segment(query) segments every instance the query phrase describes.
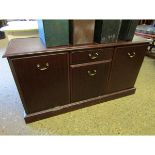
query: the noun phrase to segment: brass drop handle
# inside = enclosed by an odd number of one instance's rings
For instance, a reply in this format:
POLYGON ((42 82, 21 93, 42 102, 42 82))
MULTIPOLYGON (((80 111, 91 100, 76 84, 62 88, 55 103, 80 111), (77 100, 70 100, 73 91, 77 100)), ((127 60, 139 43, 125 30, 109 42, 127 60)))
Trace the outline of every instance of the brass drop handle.
POLYGON ((97 71, 96 70, 90 71, 89 69, 88 74, 90 76, 95 76, 97 71))
POLYGON ((45 65, 45 67, 41 67, 41 65, 39 64, 37 64, 37 68, 42 71, 47 70, 49 66, 49 65, 48 61, 45 65))
POLYGON ((129 51, 128 56, 131 58, 135 57, 136 53, 134 52, 130 52, 129 51))
POLYGON ((99 54, 97 52, 93 54, 91 53, 88 54, 88 56, 91 57, 89 58, 93 60, 97 58, 99 54))

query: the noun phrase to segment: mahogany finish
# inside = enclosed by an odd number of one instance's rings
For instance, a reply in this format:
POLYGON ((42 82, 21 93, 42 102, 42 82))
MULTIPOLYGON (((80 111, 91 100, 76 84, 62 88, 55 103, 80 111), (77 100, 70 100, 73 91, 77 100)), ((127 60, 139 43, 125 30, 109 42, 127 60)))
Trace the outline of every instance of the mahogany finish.
POLYGON ((12 39, 9 43, 5 53, 4 52, 3 58, 6 57, 10 57, 25 56, 36 54, 45 54, 61 52, 67 51, 66 52, 81 50, 84 51, 84 49, 93 49, 100 48, 111 47, 115 47, 131 45, 140 45, 140 44, 144 45, 144 44, 148 45, 148 42, 129 41, 123 42, 125 41, 120 41, 113 43, 101 44, 95 43, 91 44, 81 45, 71 46, 73 45, 67 46, 62 46, 47 48, 43 45, 39 38, 31 37, 33 38, 22 38, 12 39))
POLYGON ((109 87, 108 92, 113 92, 130 88, 134 87, 135 82, 137 77, 147 49, 147 45, 138 45, 136 46, 132 46, 120 47, 116 48, 115 52, 112 66, 111 71, 109 83, 109 87))
POLYGON ((134 85, 144 58, 145 53, 149 44, 146 42, 122 42, 107 44, 98 44, 75 46, 69 46, 50 48, 44 48, 38 38, 27 38, 23 39, 15 39, 11 41, 3 57, 7 57, 20 95, 26 113, 25 120, 28 123, 52 116, 89 106, 106 101, 121 97, 135 93, 134 85))
POLYGON ((57 108, 53 108, 46 110, 35 113, 28 115, 25 116, 25 119, 26 123, 29 123, 40 120, 41 119, 47 118, 53 116, 54 116, 68 112, 75 110, 79 110, 77 109, 88 107, 96 104, 100 104, 102 102, 108 101, 114 99, 115 99, 129 95, 131 95, 135 93, 135 88, 130 88, 132 89, 128 89, 121 91, 120 91, 113 93, 109 93, 111 94, 96 97, 81 101, 69 104, 65 106, 61 106, 57 108))
POLYGON ((114 48, 103 48, 99 49, 85 50, 71 52, 70 60, 70 64, 76 64, 85 63, 99 61, 103 60, 107 60, 112 59, 114 48))
POLYGON ((80 67, 75 67, 77 66, 71 67, 71 102, 76 102, 78 101, 87 99, 103 95, 107 87, 107 82, 110 69, 110 62, 105 62, 103 61, 97 64, 92 64, 80 67))
POLYGON ((61 54, 41 56, 37 56, 20 58, 16 58, 12 60, 12 62, 16 75, 18 81, 24 98, 27 111, 26 110, 27 114, 28 114, 51 108, 58 106, 64 105, 69 103, 69 98, 68 81, 69 83, 68 76, 68 55, 67 53, 63 53, 61 54), (47 62, 49 64, 46 66, 47 62), (37 66, 40 65, 40 67, 37 66))

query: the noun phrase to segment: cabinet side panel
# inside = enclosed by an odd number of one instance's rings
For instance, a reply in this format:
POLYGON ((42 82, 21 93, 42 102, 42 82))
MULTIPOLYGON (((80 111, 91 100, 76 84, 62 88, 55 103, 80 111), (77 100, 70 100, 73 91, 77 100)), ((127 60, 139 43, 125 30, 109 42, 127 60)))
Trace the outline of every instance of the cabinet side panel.
POLYGON ((15 70, 14 66, 12 62, 12 61, 13 60, 8 58, 8 60, 12 74, 16 85, 20 96, 20 98, 22 102, 25 112, 28 113, 28 111, 25 100, 24 99, 23 93, 21 87, 21 86, 19 82, 18 77, 15 70))

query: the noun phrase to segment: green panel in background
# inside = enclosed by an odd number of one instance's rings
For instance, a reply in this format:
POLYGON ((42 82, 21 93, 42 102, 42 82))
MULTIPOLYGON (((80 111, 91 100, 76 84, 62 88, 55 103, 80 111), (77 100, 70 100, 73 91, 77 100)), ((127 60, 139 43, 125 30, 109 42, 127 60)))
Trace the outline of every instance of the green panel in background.
POLYGON ((69 45, 69 21, 67 20, 38 20, 38 23, 39 35, 42 41, 45 45, 46 47, 59 46, 65 45, 69 45))

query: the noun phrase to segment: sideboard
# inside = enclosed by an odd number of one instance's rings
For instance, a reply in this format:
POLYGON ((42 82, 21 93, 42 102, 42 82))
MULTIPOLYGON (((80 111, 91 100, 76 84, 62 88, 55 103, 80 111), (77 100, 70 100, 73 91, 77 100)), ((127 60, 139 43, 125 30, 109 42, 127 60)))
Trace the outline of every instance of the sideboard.
POLYGON ((3 57, 7 57, 15 81, 25 110, 25 121, 28 123, 74 110, 97 104, 103 103, 103 102, 128 95, 134 94, 136 90, 134 86, 137 77, 149 44, 148 42, 137 42, 131 41, 127 42, 119 41, 115 43, 101 44, 96 43, 92 44, 72 46, 64 46, 48 48, 44 47, 39 38, 22 38, 18 39, 14 39, 10 41, 5 53, 3 57))

